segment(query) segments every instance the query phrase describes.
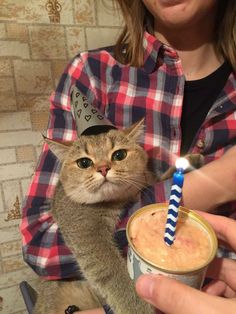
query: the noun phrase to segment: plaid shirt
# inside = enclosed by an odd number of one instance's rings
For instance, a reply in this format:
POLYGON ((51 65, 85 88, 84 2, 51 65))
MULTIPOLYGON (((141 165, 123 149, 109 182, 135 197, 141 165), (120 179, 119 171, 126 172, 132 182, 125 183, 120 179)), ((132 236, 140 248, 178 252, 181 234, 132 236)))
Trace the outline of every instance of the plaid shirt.
MULTIPOLYGON (((76 139, 76 126, 71 113, 70 98, 70 93, 72 86, 76 85, 79 90, 86 95, 91 104, 98 107, 113 124, 120 128, 126 127, 144 117, 146 124, 145 134, 142 143, 150 158, 155 169, 158 174, 165 171, 169 166, 174 164, 175 158, 180 155, 181 139, 181 132, 180 125, 184 91, 185 79, 179 57, 173 49, 162 44, 154 37, 145 32, 144 43, 144 65, 140 68, 124 65, 116 61, 110 48, 82 53, 75 57, 67 67, 61 78, 57 88, 51 97, 50 116, 47 133, 47 137, 60 140, 68 141, 76 139)), ((45 144, 34 176, 23 205, 23 217, 21 225, 21 230, 23 238, 23 252, 26 262, 40 275, 48 279, 56 279, 72 277, 78 272, 78 266, 71 252, 66 246, 55 222, 50 213, 50 204, 59 175, 60 165, 45 144)), ((204 154, 206 163, 221 157, 227 149, 236 142, 236 84, 235 73, 231 73, 224 88, 213 105, 200 129, 192 143, 189 152, 204 154)), ((117 228, 117 235, 124 227, 130 214, 139 207, 150 203, 167 201, 170 193, 171 180, 167 180, 143 192, 140 202, 123 210, 120 223, 117 228)))

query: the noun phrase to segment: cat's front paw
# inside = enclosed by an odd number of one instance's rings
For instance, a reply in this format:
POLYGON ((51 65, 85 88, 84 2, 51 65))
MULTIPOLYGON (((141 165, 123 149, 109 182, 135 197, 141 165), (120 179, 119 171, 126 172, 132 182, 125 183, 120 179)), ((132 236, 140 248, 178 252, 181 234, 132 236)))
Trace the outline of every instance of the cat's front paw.
MULTIPOLYGON (((204 156, 201 154, 188 154, 182 157, 186 158, 189 162, 189 167, 184 171, 186 172, 193 171, 191 170, 197 169, 203 166, 204 164, 204 156)), ((168 179, 171 178, 176 170, 176 168, 175 166, 172 166, 160 177, 160 181, 163 181, 168 179)))
POLYGON ((152 306, 148 303, 144 301, 141 300, 142 304, 141 305, 137 307, 136 312, 136 313, 143 314, 152 314, 156 313, 156 312, 153 306, 152 306))
POLYGON ((186 154, 188 155, 184 156, 189 162, 190 166, 187 169, 187 171, 190 171, 194 169, 197 169, 203 166, 204 164, 204 156, 201 154, 186 154))
POLYGON ((136 303, 135 301, 133 305, 131 302, 129 310, 128 308, 126 312, 126 313, 133 314, 152 314, 156 313, 156 312, 153 306, 148 303, 139 297, 137 295, 136 299, 136 303))

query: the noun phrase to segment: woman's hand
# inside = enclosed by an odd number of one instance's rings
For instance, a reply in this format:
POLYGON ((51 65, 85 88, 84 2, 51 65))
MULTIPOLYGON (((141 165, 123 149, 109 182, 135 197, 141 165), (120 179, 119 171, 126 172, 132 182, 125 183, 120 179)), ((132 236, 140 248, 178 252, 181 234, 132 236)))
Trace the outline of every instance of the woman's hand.
MULTIPOLYGON (((218 258, 210 265, 206 276, 214 280, 204 288, 204 291, 199 291, 167 277, 156 275, 144 275, 139 277, 136 284, 136 288, 139 295, 157 308, 165 313, 174 314, 196 314, 201 313, 206 314, 211 313, 218 314, 225 313, 230 314, 236 313, 236 261, 228 259, 220 259, 218 258)), ((235 251, 236 251, 236 221, 225 217, 199 212, 214 228, 219 240, 235 251)))
MULTIPOLYGON (((209 294, 218 296, 222 296, 230 298, 236 297, 236 261, 234 260, 223 258, 216 258, 211 264, 208 269, 207 276, 215 280, 210 283, 202 289, 209 294)), ((236 252, 236 221, 232 219, 215 215, 213 215, 201 212, 197 212, 201 215, 211 224, 215 231, 219 242, 225 246, 230 250, 236 252)))
POLYGON ((136 286, 137 292, 142 298, 163 312, 170 314, 209 314, 209 313, 220 314, 224 313, 231 314, 236 314, 236 300, 211 295, 194 289, 167 277, 156 275, 143 275, 139 277, 136 286))

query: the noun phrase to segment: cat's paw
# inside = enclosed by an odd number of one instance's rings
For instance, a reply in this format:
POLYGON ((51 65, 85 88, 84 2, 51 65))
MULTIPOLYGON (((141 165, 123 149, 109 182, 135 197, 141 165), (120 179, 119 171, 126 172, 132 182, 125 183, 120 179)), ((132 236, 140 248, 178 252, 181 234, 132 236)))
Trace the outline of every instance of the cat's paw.
POLYGON ((204 162, 204 156, 201 154, 186 154, 188 155, 184 156, 189 162, 190 166, 188 167, 186 171, 190 171, 194 169, 197 169, 203 166, 204 162))
MULTIPOLYGON (((191 170, 197 169, 204 165, 204 156, 200 154, 188 154, 182 157, 186 158, 189 162, 189 167, 184 171, 186 172, 193 171, 191 170)), ((175 166, 171 166, 160 178, 160 181, 163 181, 168 179, 171 178, 176 170, 176 168, 175 166)))

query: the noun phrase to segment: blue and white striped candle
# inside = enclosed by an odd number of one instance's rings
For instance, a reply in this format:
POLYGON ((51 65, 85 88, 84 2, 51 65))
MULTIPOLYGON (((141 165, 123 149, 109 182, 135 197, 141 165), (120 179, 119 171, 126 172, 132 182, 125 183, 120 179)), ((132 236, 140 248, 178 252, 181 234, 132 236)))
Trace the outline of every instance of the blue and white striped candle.
POLYGON ((164 239, 165 243, 170 246, 173 244, 175 238, 175 234, 178 217, 178 212, 181 200, 182 194, 182 189, 184 181, 184 175, 183 173, 185 169, 189 166, 189 161, 185 158, 178 158, 175 165, 176 167, 176 171, 173 176, 173 180, 170 197, 166 224, 165 228, 165 232, 164 239))

